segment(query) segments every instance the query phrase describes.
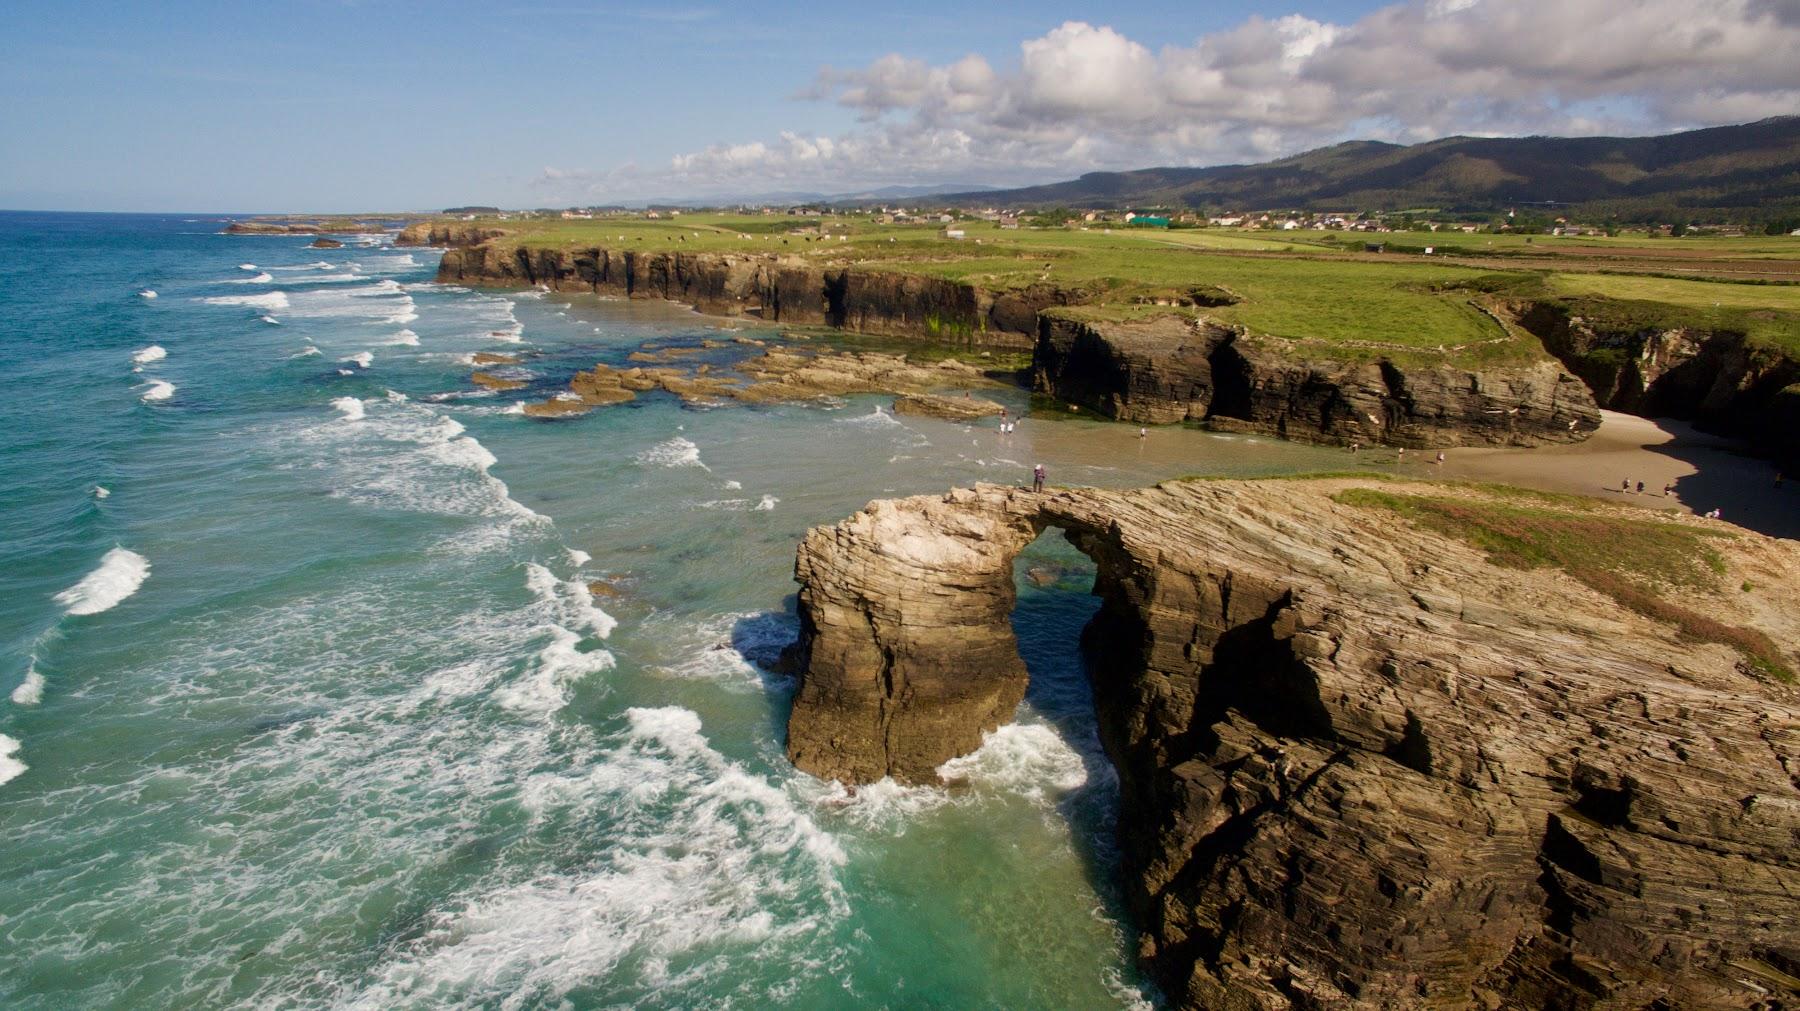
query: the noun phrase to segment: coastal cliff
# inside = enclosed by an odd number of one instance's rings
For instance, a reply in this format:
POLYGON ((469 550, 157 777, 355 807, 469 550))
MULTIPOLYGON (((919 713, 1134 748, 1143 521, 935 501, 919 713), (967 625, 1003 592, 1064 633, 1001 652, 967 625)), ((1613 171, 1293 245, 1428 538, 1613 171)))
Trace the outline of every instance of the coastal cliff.
POLYGON ((1273 339, 1252 337, 1232 328, 1172 315, 1127 322, 1097 321, 1044 312, 1034 353, 1034 386, 1038 391, 1089 407, 1106 416, 1142 424, 1201 422, 1215 429, 1258 432, 1307 441, 1425 446, 1496 444, 1522 446, 1585 440, 1598 426, 1601 418, 1588 388, 1554 361, 1538 360, 1474 370, 1445 364, 1396 365, 1393 361, 1313 360, 1273 339))
POLYGON ((1513 307, 1519 322, 1588 386, 1601 407, 1648 417, 1672 417, 1691 420, 1703 429, 1743 439, 1774 456, 1789 471, 1800 471, 1800 358, 1769 344, 1752 341, 1744 330, 1704 320, 1664 321, 1632 319, 1630 313, 1607 312, 1612 306, 1595 305, 1600 311, 1584 315, 1584 305, 1538 300, 1513 307))
POLYGON ((564 249, 519 245, 481 232, 448 227, 414 232, 413 240, 448 246, 437 271, 439 281, 506 287, 542 286, 552 290, 677 301, 711 314, 751 316, 784 323, 826 325, 866 334, 930 337, 941 342, 985 347, 1026 349, 1035 341, 1037 309, 1071 297, 1050 286, 997 297, 973 285, 919 275, 824 266, 799 256, 751 253, 655 252, 594 247, 564 249))
POLYGON ((1347 480, 1300 482, 1176 482, 1138 491, 1071 490, 1040 494, 990 486, 873 504, 840 524, 810 530, 796 557, 802 635, 788 655, 802 678, 789 723, 788 755, 803 770, 848 781, 935 782, 940 763, 973 750, 1016 709, 1027 682, 1010 623, 1015 556, 1046 528, 1059 528, 1097 563, 1100 610, 1083 634, 1103 742, 1120 775, 1125 887, 1137 921, 1140 957, 1178 1007, 1241 1009, 1403 1007, 1771 1007, 1800 993, 1800 705, 1779 678, 1794 666, 1800 618, 1792 609, 1800 547, 1717 525, 1502 491, 1347 480), (1587 538, 1599 560, 1561 568, 1510 555, 1538 529, 1551 556, 1587 538), (1454 531, 1482 517, 1513 540, 1460 537, 1454 531), (1639 555, 1662 548, 1644 581, 1611 555, 1639 555), (1693 580, 1678 597, 1656 596, 1659 580, 1693 580))
POLYGON ((909 273, 826 266, 796 255, 671 252, 532 246, 509 241, 492 229, 422 222, 402 233, 402 243, 447 245, 437 273, 439 281, 494 286, 540 286, 554 290, 673 300, 712 314, 751 316, 778 322, 830 326, 859 333, 915 337, 967 346, 1034 350, 1034 384, 1039 391, 1121 420, 1145 424, 1201 422, 1220 430, 1259 432, 1304 441, 1432 446, 1476 444, 1531 445, 1584 440, 1599 425, 1599 413, 1587 388, 1554 361, 1544 359, 1471 370, 1447 365, 1317 359, 1271 339, 1253 338, 1227 327, 1174 315, 1132 322, 1086 320, 1055 311, 1087 302, 1094 293, 1043 283, 996 294, 967 283, 909 273))

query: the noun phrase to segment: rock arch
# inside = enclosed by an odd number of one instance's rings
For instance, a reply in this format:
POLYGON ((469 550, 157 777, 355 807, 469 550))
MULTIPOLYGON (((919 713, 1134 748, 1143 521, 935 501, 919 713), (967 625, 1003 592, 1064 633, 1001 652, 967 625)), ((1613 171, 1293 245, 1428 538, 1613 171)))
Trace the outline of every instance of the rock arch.
MULTIPOLYGON (((1764 994, 1796 986, 1800 953, 1790 934, 1800 908, 1800 706, 1737 672, 1728 651, 1681 641, 1671 628, 1634 616, 1556 572, 1497 570, 1469 547, 1332 500, 1340 482, 1181 482, 1133 492, 1078 490, 1040 494, 989 486, 873 504, 842 523, 809 531, 796 560, 802 633, 790 656, 802 677, 789 722, 788 754, 802 770, 848 781, 925 780, 1011 716, 1027 685, 1011 627, 1013 558, 1046 528, 1059 527, 1096 562, 1100 610, 1084 632, 1103 743, 1120 774, 1125 888, 1140 930, 1139 954, 1179 1006, 1243 1008, 1477 1006, 1757 1006, 1764 994)), ((1763 564, 1800 572, 1800 546, 1757 538, 1763 564)))

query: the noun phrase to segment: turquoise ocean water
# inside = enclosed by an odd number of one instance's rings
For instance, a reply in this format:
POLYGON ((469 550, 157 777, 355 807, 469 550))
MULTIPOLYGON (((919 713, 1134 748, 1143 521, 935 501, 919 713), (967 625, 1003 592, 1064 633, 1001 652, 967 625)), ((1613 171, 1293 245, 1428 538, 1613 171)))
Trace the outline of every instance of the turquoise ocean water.
MULTIPOLYGON (((436 254, 372 237, 317 251, 302 237, 223 237, 213 217, 0 214, 0 368, 13 385, 0 410, 0 1005, 7 1008, 392 1007, 1091 1008, 1147 1006, 1156 1000, 1132 967, 1110 833, 1117 785, 1097 745, 1075 638, 1092 610, 1090 563, 1052 533, 1022 558, 1017 626, 1034 684, 1017 720, 953 770, 965 785, 951 791, 878 785, 853 794, 793 772, 781 754, 789 684, 760 666, 793 635, 791 561, 800 534, 879 498, 986 480, 1021 482, 1042 461, 1054 482, 1129 485, 1190 472, 1277 473, 1339 465, 1331 451, 1203 434, 1029 418, 1016 433, 891 416, 876 396, 797 407, 694 409, 658 393, 569 422, 534 422, 515 413, 596 361, 621 362, 644 342, 696 345, 722 324, 674 306, 433 285, 436 254), (470 387, 468 354, 522 352, 529 391, 496 395, 470 387), (591 596, 590 580, 614 583, 617 596, 591 596)), ((736 346, 707 352, 721 367, 746 351, 736 346)))

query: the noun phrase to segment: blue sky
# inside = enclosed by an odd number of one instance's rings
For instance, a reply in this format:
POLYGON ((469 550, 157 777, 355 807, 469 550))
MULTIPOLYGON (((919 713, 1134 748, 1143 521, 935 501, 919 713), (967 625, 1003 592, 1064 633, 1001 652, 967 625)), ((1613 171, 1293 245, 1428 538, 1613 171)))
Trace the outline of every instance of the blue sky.
MULTIPOLYGON (((1084 169, 1261 159, 1354 134, 1412 140, 1448 132, 1652 130, 1753 117, 1800 94, 1800 73, 1782 63, 1748 65, 1735 49, 1683 63, 1656 49, 1657 21, 1694 4, 1632 0, 1652 31, 1625 33, 1618 51, 1553 53, 1523 48, 1468 54, 1519 15, 1490 0, 1426 0, 1390 7, 1358 3, 926 4, 596 5, 515 6, 368 0, 336 3, 7 4, 0 7, 0 207, 106 210, 296 210, 423 209, 468 202, 526 205, 800 189, 836 191, 901 182, 1017 183, 1064 177, 1084 169), (1682 94, 1714 94, 1714 112, 1682 107, 1682 94)), ((1699 0, 1700 22, 1781 49, 1769 32, 1794 30, 1791 6, 1778 0, 1699 0)), ((1509 9, 1543 5, 1549 31, 1593 34, 1609 15, 1597 0, 1509 0, 1509 9)))

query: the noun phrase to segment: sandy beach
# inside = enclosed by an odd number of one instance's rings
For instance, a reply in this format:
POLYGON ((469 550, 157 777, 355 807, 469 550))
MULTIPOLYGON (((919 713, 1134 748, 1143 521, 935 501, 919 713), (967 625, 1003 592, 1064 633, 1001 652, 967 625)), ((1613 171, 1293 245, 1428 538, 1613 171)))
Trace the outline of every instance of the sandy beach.
POLYGON ((1653 509, 1701 513, 1720 508, 1723 520, 1766 534, 1800 539, 1800 481, 1775 485, 1775 468, 1767 461, 1745 454, 1734 441, 1700 432, 1684 422, 1605 412, 1601 428, 1582 443, 1533 448, 1449 448, 1443 465, 1435 463, 1436 450, 1407 450, 1402 457, 1393 447, 1366 448, 1355 455, 1344 449, 1288 443, 1269 436, 1221 435, 1176 426, 1153 428, 1141 439, 1136 425, 1028 418, 1019 429, 1031 439, 1001 440, 996 449, 1046 453, 1061 464, 1050 474, 1053 483, 1087 484, 1106 472, 1116 478, 1142 472, 1149 481, 1157 474, 1177 473, 1254 475, 1256 461, 1267 461, 1270 474, 1312 469, 1366 470, 1420 478, 1498 482, 1554 492, 1593 495, 1653 509), (1627 480, 1632 491, 1620 492, 1627 480))
MULTIPOLYGON (((1732 441, 1700 432, 1683 422, 1603 411, 1603 423, 1591 438, 1581 443, 1533 449, 1469 448, 1447 450, 1444 465, 1434 464, 1435 452, 1409 451, 1402 472, 1439 475, 1445 478, 1494 481, 1551 491, 1607 496, 1655 509, 1679 510, 1697 514, 1720 508, 1723 520, 1771 535, 1800 539, 1800 486, 1791 481, 1776 485, 1774 467, 1767 461, 1742 454, 1732 441), (1621 482, 1630 482, 1632 491, 1621 492, 1621 482), (1668 497, 1663 494, 1664 485, 1674 485, 1668 497), (1641 480, 1645 490, 1641 495, 1635 489, 1641 480)), ((1385 447, 1362 454, 1386 458, 1396 455, 1385 447)))

